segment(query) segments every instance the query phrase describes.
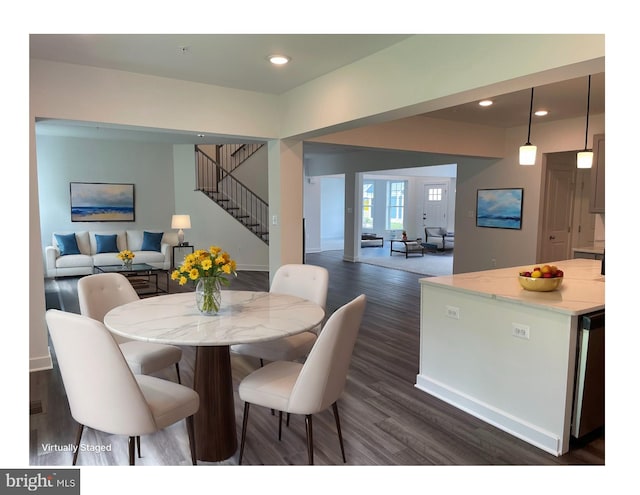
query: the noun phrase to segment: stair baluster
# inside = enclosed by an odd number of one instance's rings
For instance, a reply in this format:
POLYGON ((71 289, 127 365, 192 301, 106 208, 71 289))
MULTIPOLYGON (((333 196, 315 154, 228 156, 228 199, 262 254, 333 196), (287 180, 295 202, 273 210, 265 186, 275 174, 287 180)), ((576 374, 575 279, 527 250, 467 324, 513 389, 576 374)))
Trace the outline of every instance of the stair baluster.
POLYGON ((268 204, 260 198, 232 175, 231 170, 235 170, 240 164, 259 149, 261 145, 250 144, 252 145, 220 145, 216 147, 216 159, 212 158, 196 146, 196 189, 204 193, 260 239, 268 245, 269 241, 268 220, 268 204), (225 166, 221 166, 220 162, 224 162, 225 166))

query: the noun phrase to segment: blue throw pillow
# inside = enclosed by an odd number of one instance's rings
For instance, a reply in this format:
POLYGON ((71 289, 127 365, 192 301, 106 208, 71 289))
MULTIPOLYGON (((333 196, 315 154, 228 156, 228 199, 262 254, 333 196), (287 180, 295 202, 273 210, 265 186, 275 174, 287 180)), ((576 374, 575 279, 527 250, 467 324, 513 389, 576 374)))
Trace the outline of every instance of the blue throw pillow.
POLYGON ((141 249, 143 251, 154 251, 161 252, 161 241, 163 236, 163 232, 155 233, 144 231, 143 237, 143 241, 141 249))
POLYGON ((69 255, 77 254, 81 254, 78 247, 76 238, 75 233, 65 235, 59 234, 54 234, 55 237, 62 256, 69 255))
POLYGON ((109 235, 103 235, 95 234, 96 244, 96 253, 107 253, 118 252, 117 243, 117 234, 109 235))

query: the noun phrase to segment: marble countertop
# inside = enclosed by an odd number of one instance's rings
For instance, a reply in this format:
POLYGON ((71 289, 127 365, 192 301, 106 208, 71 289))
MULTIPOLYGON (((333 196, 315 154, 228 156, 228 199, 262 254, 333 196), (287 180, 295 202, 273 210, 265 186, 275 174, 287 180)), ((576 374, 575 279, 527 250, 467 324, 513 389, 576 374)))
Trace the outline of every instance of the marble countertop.
POLYGON ((604 254, 605 246, 605 241, 595 241, 595 242, 582 246, 575 248, 573 248, 572 252, 580 252, 598 254, 604 254))
POLYGON ((203 316, 197 311, 194 293, 180 293, 142 299, 114 308, 105 315, 104 322, 107 328, 114 333, 128 338, 151 342, 179 345, 210 346, 219 346, 272 340, 299 333, 313 328, 322 322, 325 313, 321 306, 299 297, 265 292, 223 290, 220 312, 214 316, 203 316))
POLYGON ((601 262, 597 260, 583 259, 570 259, 551 263, 564 271, 564 280, 559 289, 549 292, 535 292, 522 289, 518 281, 518 272, 525 270, 530 270, 533 265, 483 271, 419 279, 422 285, 435 286, 461 292, 474 294, 491 298, 572 315, 579 315, 604 309, 605 305, 605 277, 600 274, 601 262))

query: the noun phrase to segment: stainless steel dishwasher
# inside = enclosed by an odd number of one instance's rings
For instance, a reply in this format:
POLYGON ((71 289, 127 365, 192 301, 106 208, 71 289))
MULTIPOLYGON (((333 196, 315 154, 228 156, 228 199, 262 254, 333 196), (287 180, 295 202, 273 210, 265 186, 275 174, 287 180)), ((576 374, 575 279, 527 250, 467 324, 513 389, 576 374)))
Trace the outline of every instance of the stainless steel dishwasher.
POLYGON ((605 313, 603 311, 581 316, 580 326, 577 344, 578 348, 571 434, 574 438, 579 438, 605 425, 605 313))

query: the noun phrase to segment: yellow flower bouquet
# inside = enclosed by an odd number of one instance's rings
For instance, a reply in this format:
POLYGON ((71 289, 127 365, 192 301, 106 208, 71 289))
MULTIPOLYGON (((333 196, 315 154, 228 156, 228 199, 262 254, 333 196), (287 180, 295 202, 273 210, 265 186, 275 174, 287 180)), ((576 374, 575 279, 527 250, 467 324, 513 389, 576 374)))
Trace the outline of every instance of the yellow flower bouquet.
POLYGON ((127 266, 127 267, 131 265, 133 262, 134 257, 135 259, 135 255, 132 251, 128 250, 123 250, 118 253, 117 256, 123 263, 123 265, 127 266))
POLYGON ((204 314, 214 314, 219 311, 220 303, 220 285, 228 286, 230 282, 227 276, 231 275, 236 276, 236 262, 230 258, 229 254, 216 246, 212 246, 207 250, 197 250, 193 253, 186 256, 181 266, 172 272, 171 278, 178 281, 179 285, 184 285, 190 280, 197 283, 196 290, 196 299, 200 312, 204 314))

